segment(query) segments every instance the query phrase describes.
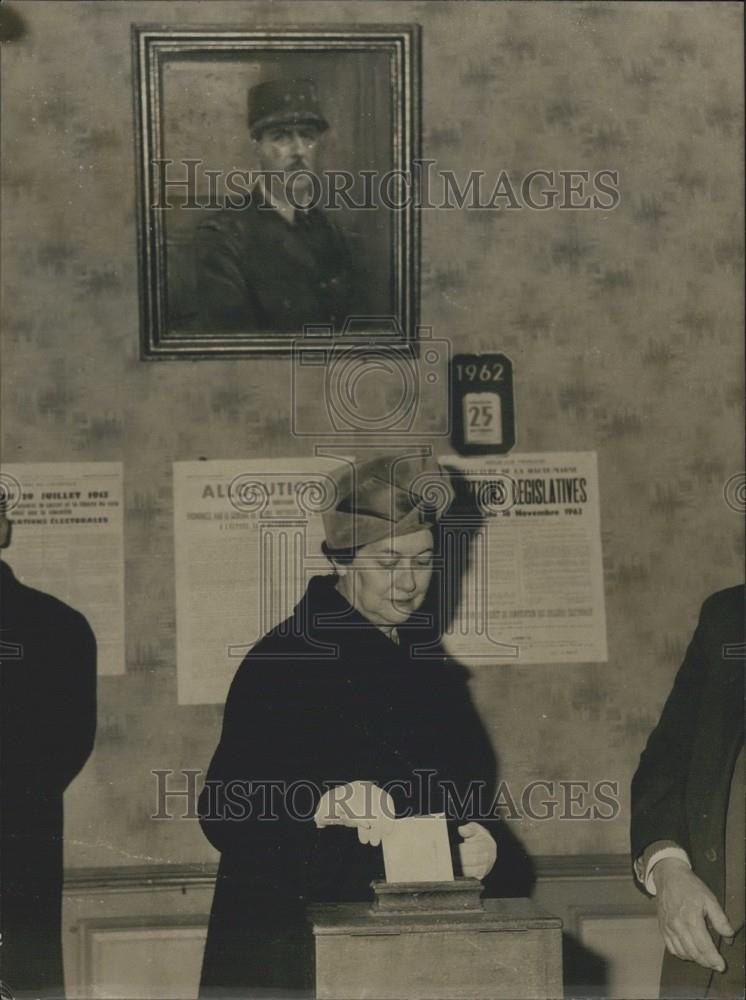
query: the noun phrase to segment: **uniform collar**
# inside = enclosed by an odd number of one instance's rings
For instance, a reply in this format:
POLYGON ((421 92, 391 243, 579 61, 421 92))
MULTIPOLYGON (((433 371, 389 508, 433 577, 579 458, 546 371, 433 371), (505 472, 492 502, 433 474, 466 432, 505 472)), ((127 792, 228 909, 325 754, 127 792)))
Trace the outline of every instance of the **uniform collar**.
POLYGON ((260 202, 264 207, 271 207, 289 226, 296 226, 296 214, 301 214, 306 217, 309 217, 310 209, 298 209, 286 202, 281 202, 274 198, 265 183, 264 178, 260 175, 257 180, 256 185, 260 202))

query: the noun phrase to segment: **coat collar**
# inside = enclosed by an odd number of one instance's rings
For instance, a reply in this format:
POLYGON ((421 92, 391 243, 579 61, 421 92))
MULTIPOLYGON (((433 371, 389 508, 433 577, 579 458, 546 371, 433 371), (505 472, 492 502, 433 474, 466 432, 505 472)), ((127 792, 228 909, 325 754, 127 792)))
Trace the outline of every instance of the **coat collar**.
POLYGON ((369 644, 380 644, 382 649, 398 649, 407 654, 412 645, 432 642, 437 636, 428 616, 423 614, 397 627, 398 642, 392 641, 381 628, 368 620, 344 598, 336 588, 336 577, 332 575, 312 577, 304 596, 296 606, 293 615, 296 628, 303 629, 303 633, 321 642, 339 638, 339 633, 347 633, 353 640, 358 638, 369 644))

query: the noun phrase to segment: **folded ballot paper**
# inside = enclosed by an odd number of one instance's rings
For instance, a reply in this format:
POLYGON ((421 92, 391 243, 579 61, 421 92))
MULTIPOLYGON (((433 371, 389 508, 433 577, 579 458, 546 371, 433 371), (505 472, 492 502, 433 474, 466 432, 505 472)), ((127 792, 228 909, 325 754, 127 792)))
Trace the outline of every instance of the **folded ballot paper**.
POLYGON ((454 877, 446 821, 444 814, 436 814, 392 820, 382 838, 386 882, 426 882, 453 881, 454 877))

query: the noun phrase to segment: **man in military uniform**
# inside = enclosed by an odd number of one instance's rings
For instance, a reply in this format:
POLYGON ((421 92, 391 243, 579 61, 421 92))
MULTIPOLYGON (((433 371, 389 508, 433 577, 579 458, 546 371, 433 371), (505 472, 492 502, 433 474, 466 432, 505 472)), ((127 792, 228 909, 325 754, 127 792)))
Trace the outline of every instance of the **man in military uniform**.
POLYGON ((200 225, 197 244, 198 284, 203 323, 210 332, 276 332, 301 333, 307 324, 332 326, 340 331, 350 311, 352 272, 350 254, 343 234, 322 209, 311 204, 318 189, 313 180, 319 148, 328 123, 321 110, 313 81, 284 79, 261 83, 249 92, 249 126, 261 171, 247 207, 226 209, 200 225))

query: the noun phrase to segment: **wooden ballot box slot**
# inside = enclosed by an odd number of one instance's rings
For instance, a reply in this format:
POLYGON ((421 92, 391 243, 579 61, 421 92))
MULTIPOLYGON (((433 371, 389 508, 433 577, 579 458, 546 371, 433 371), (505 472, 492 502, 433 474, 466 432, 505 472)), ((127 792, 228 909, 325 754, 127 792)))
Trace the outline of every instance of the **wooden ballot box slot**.
POLYGON ((529 899, 480 900, 481 883, 474 879, 457 879, 453 882, 399 884, 373 883, 374 903, 325 904, 313 908, 311 915, 315 947, 317 1000, 502 1000, 541 1000, 562 997, 561 920, 542 911, 529 899))

